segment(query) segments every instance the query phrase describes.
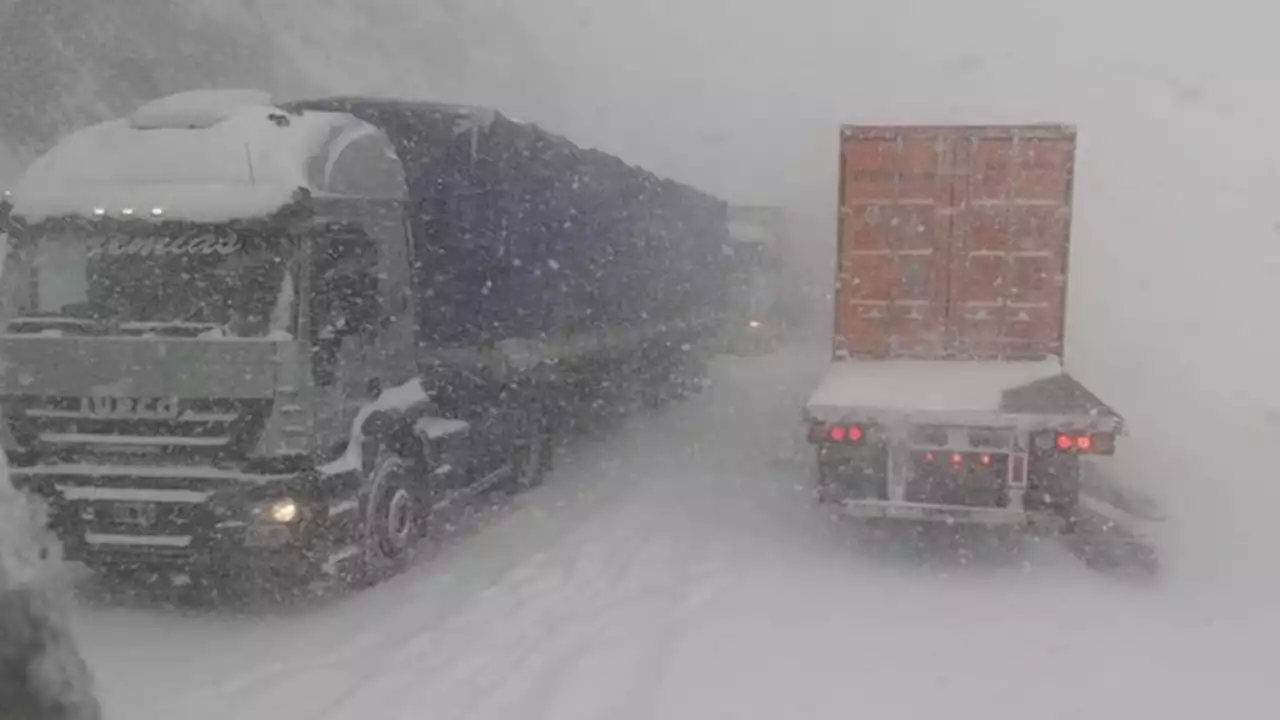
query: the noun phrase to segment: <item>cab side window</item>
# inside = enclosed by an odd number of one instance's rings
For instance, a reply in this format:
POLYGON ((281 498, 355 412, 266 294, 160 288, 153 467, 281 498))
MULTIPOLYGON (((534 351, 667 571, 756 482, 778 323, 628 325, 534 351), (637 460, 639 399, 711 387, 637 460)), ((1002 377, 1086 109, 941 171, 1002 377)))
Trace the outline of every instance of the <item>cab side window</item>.
POLYGON ((342 345, 349 337, 372 341, 379 331, 384 313, 378 278, 378 257, 376 243, 357 227, 332 227, 314 247, 311 278, 310 329, 316 383, 323 386, 333 382, 342 345))

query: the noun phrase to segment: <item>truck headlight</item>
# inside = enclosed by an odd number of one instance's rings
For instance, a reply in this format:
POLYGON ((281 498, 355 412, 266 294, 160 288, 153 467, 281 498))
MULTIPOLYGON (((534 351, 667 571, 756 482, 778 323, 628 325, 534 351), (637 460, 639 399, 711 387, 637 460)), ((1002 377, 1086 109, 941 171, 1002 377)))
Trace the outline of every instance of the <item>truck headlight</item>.
POLYGON ((264 511, 264 516, 272 521, 283 524, 287 524, 292 522, 299 516, 300 512, 298 505, 292 498, 282 498, 271 503, 265 506, 264 511))

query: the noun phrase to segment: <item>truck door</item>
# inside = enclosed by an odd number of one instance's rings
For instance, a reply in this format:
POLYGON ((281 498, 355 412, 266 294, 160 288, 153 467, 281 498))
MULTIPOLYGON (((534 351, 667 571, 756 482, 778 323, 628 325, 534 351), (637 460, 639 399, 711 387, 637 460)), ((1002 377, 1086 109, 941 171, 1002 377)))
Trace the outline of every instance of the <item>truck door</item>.
POLYGON ((312 380, 315 396, 321 407, 317 407, 317 420, 326 433, 340 439, 349 432, 349 426, 362 404, 371 400, 377 388, 374 382, 378 364, 369 362, 370 356, 376 353, 382 313, 377 274, 377 251, 374 242, 358 229, 335 224, 312 244, 309 314, 312 380))
POLYGON ((1070 127, 1048 125, 971 127, 850 126, 843 129, 842 144, 835 349, 836 356, 946 358, 1031 357, 1062 352, 1075 133, 1070 127))

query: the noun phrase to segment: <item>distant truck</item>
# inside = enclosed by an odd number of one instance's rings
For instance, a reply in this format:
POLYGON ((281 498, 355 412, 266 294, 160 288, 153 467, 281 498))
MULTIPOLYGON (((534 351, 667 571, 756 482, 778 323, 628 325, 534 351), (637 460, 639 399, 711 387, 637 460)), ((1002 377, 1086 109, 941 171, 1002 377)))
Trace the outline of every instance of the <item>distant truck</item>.
POLYGON ((722 321, 726 203, 490 110, 399 100, 332 98, 275 104, 265 92, 224 90, 183 93, 154 101, 127 117, 69 134, 28 169, 0 209, 9 249, 0 284, 6 318, 0 340, 0 397, 7 420, 5 445, 16 481, 48 498, 67 557, 109 572, 144 570, 184 580, 303 583, 322 577, 375 579, 402 567, 437 511, 483 492, 534 486, 549 466, 553 439, 630 408, 656 404, 699 389, 722 321))
POLYGON ((842 128, 839 227, 832 364, 803 409, 809 438, 817 447, 819 497, 857 518, 1038 526, 1072 531, 1080 502, 1082 457, 1113 454, 1123 419, 1062 367, 1076 132, 1065 126, 981 127, 854 127, 842 128))
POLYGON ((787 214, 784 208, 765 206, 731 206, 729 210, 729 244, 726 250, 730 264, 728 297, 724 338, 726 351, 733 354, 769 353, 775 350, 784 333, 783 295, 784 285, 782 249, 787 228, 787 214))

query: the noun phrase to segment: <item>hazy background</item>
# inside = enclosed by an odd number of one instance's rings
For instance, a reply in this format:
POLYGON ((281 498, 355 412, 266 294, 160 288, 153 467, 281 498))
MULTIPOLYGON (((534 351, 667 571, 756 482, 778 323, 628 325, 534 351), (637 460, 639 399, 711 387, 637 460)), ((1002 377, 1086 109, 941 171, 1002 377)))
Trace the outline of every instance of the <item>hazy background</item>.
POLYGON ((788 204, 804 218, 794 257, 816 283, 829 281, 833 247, 837 124, 844 122, 1072 122, 1080 128, 1068 344, 1072 369, 1130 418, 1135 435, 1122 463, 1130 477, 1158 493, 1172 514, 1165 541, 1173 575, 1191 578, 1207 592, 1242 584, 1272 600, 1280 595, 1270 506, 1280 501, 1280 478, 1269 448, 1280 434, 1280 344, 1273 316, 1280 303, 1279 142, 1271 131, 1279 104, 1270 82, 1280 51, 1272 49, 1277 10, 1242 0, 1192 1, 896 0, 892 3, 701 0, 0 0, 0 181, 65 129, 129 109, 152 95, 203 85, 257 85, 288 95, 322 92, 375 92, 489 104, 737 201, 788 204))

